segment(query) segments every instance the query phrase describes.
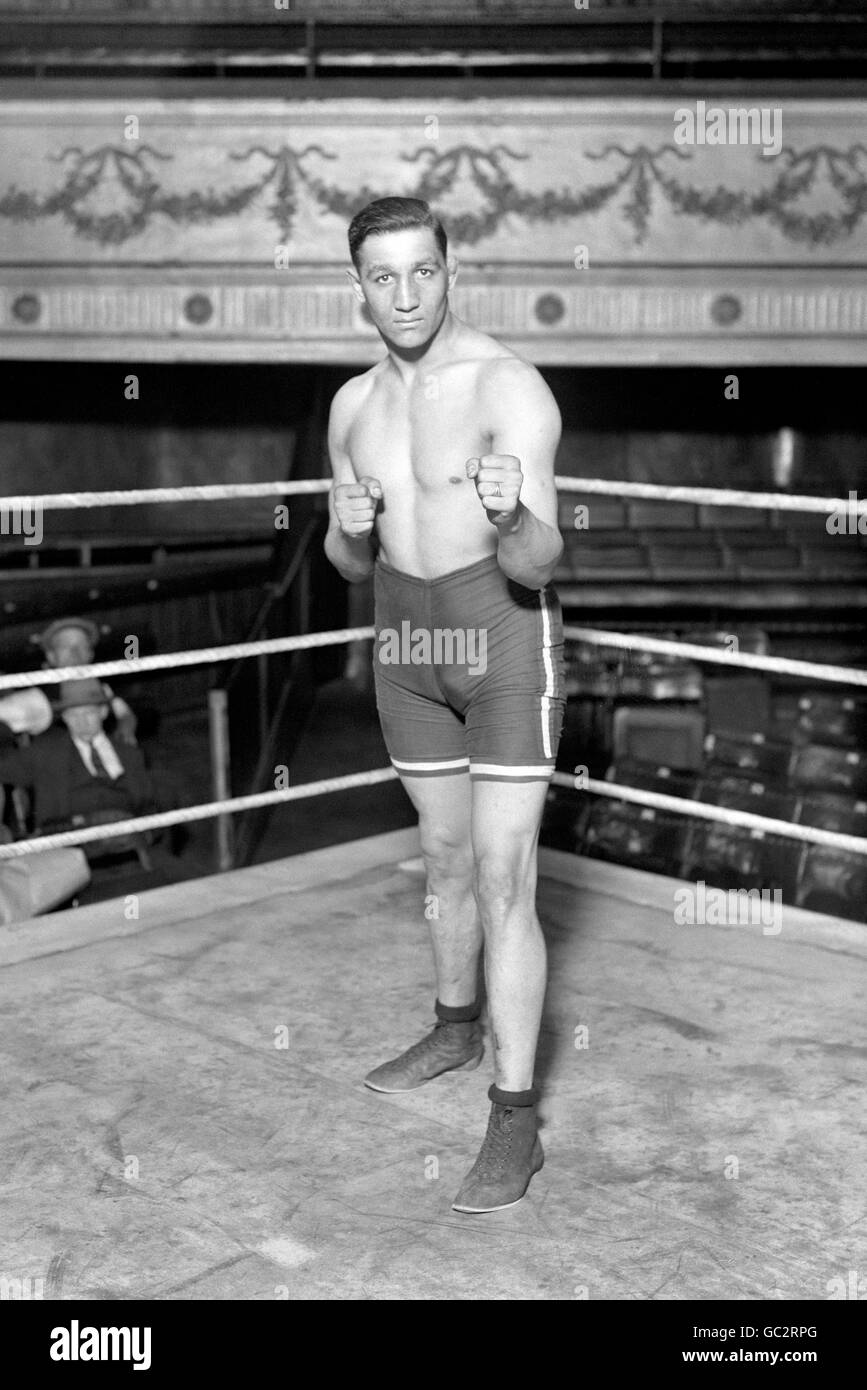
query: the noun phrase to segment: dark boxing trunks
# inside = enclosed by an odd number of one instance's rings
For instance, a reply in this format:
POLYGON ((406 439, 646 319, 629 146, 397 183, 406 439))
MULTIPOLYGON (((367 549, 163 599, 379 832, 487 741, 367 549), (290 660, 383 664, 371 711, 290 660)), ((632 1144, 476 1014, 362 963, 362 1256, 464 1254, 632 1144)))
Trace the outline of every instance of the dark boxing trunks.
POLYGON ((443 776, 469 772, 471 778, 515 782, 548 780, 553 772, 565 708, 562 619, 559 601, 551 586, 540 591, 527 589, 506 578, 494 555, 430 581, 400 572, 378 558, 375 569, 375 616, 374 671, 379 715, 391 762, 402 776, 443 776))

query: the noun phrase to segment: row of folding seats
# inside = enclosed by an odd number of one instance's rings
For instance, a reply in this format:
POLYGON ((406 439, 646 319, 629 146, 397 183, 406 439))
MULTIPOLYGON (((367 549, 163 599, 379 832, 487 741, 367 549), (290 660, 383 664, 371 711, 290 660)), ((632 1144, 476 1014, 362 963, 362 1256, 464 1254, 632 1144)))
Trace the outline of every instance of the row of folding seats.
MULTIPOLYGON (((655 500, 625 499, 597 494, 560 491, 558 495, 558 522, 563 533, 579 530, 586 534, 608 530, 623 530, 632 532, 677 531, 717 531, 726 535, 751 531, 773 535, 782 532, 799 539, 837 535, 828 531, 826 514, 820 512, 767 510, 763 508, 709 505, 655 500)), ((844 529, 844 534, 864 543, 866 534, 844 529)), ((847 529, 850 525, 844 519, 841 524, 847 529)))
POLYGON ((846 578, 867 577, 867 546, 849 543, 850 538, 829 536, 797 540, 790 532, 747 533, 733 537, 714 531, 702 533, 638 532, 611 530, 564 533, 564 550, 555 579, 559 583, 597 578, 647 580, 698 580, 719 577, 741 580, 761 578, 788 579, 803 583, 839 575, 846 578))
MULTIPOLYGON (((704 699, 697 704, 620 706, 612 716, 612 761, 606 775, 611 782, 867 838, 867 700, 816 689, 798 693, 774 690, 767 678, 731 675, 705 680, 704 699)), ((768 834, 611 799, 579 795, 579 809, 553 815, 565 846, 578 852, 689 879, 701 878, 724 887, 780 888, 786 901, 867 920, 867 861, 864 856, 768 834)))
MULTIPOLYGON (((836 911, 853 918, 867 920, 867 861, 864 856, 842 849, 805 843, 789 837, 695 818, 621 802, 596 799, 580 831, 585 853, 695 881, 700 878, 721 887, 779 888, 785 901, 816 907, 818 894, 823 895, 822 911, 836 911)), ((655 777, 647 769, 613 768, 610 780, 690 796, 703 802, 801 824, 867 837, 867 799, 823 793, 803 797, 772 790, 763 784, 712 775, 698 779, 693 787, 664 776, 655 777)))
MULTIPOLYGON (((783 901, 857 920, 867 920, 867 858, 851 851, 796 841, 788 836, 764 833, 610 799, 555 792, 549 824, 554 826, 554 843, 571 851, 695 882, 702 880, 715 887, 780 890, 783 901)), ((750 811, 800 823, 867 837, 867 801, 821 793, 811 797, 793 797, 770 792, 764 786, 708 777, 693 783, 683 778, 624 767, 611 769, 611 781, 750 811)))
POLYGON ((558 517, 566 548, 556 578, 561 582, 599 578, 654 581, 695 580, 715 576, 743 580, 766 577, 779 580, 788 578, 802 582, 842 576, 852 578, 867 574, 867 536, 829 534, 824 515, 790 513, 773 515, 761 510, 696 506, 679 503, 630 502, 587 495, 561 495, 558 517))

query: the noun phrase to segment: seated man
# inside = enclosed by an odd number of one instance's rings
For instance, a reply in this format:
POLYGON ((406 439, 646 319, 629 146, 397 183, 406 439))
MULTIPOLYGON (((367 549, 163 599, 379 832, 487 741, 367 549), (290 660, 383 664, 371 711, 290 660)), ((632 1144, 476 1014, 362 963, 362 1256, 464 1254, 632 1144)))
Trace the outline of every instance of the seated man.
MULTIPOLYGON (((96 645, 99 638, 98 624, 89 618, 70 617, 53 621, 39 634, 31 639, 41 645, 45 655, 45 666, 57 669, 64 667, 88 665, 94 663, 96 645)), ((129 705, 106 685, 104 689, 117 725, 118 736, 125 745, 136 745, 137 719, 129 705)))
POLYGON ((13 728, 0 725, 0 783, 10 783, 28 788, 33 798, 35 826, 41 833, 135 816, 156 809, 157 796, 140 750, 134 745, 123 745, 109 738, 102 728, 110 710, 106 690, 95 677, 81 680, 61 682, 55 707, 63 722, 36 736, 27 747, 3 749, 2 732, 9 736, 13 728))
MULTIPOLYGON (((0 754, 16 749, 20 741, 45 732, 52 724, 53 712, 47 697, 42 689, 28 688, 22 690, 0 694, 0 754)), ((0 828, 0 834, 4 842, 12 838, 12 832, 6 825, 12 823, 12 812, 3 788, 4 778, 0 774, 0 813, 4 822, 0 828)))

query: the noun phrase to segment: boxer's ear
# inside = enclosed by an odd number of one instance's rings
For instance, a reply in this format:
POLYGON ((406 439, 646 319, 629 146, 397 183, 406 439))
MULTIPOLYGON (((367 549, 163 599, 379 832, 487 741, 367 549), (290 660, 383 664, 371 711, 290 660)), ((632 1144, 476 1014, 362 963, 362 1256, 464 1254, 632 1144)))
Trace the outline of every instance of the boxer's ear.
POLYGON ((355 297, 359 303, 364 303, 364 295, 360 280, 355 271, 347 268, 345 272, 355 297))
POLYGON ((448 290, 451 291, 456 281, 459 270, 459 263, 455 257, 449 255, 446 262, 448 274, 448 290))

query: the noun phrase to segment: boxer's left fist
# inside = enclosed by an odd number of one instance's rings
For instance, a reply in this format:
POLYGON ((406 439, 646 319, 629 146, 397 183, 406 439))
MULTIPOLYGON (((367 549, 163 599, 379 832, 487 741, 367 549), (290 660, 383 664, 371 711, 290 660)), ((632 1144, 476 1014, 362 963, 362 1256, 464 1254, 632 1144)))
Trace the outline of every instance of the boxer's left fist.
POLYGON ((517 457, 509 455, 488 454, 481 457, 469 459, 466 464, 467 477, 475 482, 477 493, 486 510, 489 521, 496 525, 511 521, 517 512, 523 478, 520 461, 517 457))

